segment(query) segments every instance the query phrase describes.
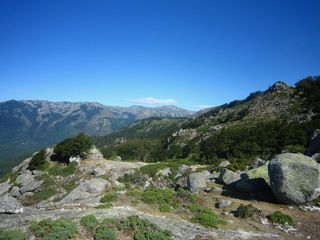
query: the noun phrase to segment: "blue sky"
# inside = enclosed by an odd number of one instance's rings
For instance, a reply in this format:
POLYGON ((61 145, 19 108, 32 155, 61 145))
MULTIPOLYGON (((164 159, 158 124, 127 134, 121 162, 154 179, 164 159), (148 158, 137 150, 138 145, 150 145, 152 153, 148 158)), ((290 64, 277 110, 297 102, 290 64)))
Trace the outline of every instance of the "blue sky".
POLYGON ((320 74, 320 1, 296 0, 283 1, 261 0, 242 1, 214 0, 150 0, 146 1, 72 0, 25 1, 1 0, 0 5, 0 101, 12 99, 40 99, 56 101, 96 101, 108 105, 128 106, 133 105, 144 105, 148 106, 170 104, 194 110, 207 106, 214 106, 237 99, 245 98, 250 92, 265 89, 277 80, 281 80, 291 84, 307 76, 320 74))

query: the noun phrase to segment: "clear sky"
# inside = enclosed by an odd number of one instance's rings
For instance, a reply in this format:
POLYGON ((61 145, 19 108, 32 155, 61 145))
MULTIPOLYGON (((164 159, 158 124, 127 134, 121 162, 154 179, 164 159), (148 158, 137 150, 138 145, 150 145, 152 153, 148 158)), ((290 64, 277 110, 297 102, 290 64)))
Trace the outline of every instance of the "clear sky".
POLYGON ((29 1, 0 0, 0 101, 12 99, 37 99, 57 101, 90 101, 119 106, 140 105, 171 104, 190 109, 197 110, 205 106, 214 106, 237 99, 245 98, 250 92, 265 89, 277 80, 282 80, 291 85, 308 75, 320 75, 320 1, 300 0, 255 0, 249 1, 241 0, 148 0, 144 1, 134 0, 49 0, 29 1))

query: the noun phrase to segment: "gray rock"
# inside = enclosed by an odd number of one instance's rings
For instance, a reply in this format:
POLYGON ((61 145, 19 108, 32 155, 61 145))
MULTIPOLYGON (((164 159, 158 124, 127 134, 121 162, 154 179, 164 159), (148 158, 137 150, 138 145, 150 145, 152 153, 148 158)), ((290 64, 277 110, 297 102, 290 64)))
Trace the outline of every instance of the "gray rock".
POLYGON ((317 162, 320 163, 320 153, 317 153, 313 154, 311 158, 317 162))
POLYGON ((308 202, 313 200, 320 195, 320 165, 318 164, 311 158, 301 154, 285 153, 276 156, 272 159, 269 165, 269 175, 271 187, 272 191, 277 199, 282 202, 290 204, 300 204, 308 202))
POLYGON ((198 193, 205 188, 206 188, 206 176, 201 172, 198 172, 190 174, 187 181, 187 185, 189 190, 194 193, 198 193))
POLYGON ((0 196, 2 196, 6 194, 9 190, 12 185, 12 183, 11 185, 8 179, 7 181, 0 183, 0 196))
POLYGON ((218 203, 217 201, 216 207, 220 209, 223 208, 225 208, 231 205, 232 203, 232 201, 231 200, 227 200, 223 199, 224 200, 220 200, 218 203))
POLYGON ((170 167, 166 167, 166 168, 159 170, 156 174, 156 176, 160 176, 169 177, 169 174, 170 176, 172 172, 170 167))
POLYGON ((190 173, 192 169, 190 169, 192 168, 188 166, 184 164, 178 167, 180 168, 177 169, 177 173, 175 177, 176 178, 177 178, 190 173))
POLYGON ((21 195, 19 189, 19 187, 15 186, 11 189, 10 194, 12 197, 20 197, 21 195))
POLYGON ((0 197, 0 213, 15 213, 15 214, 19 213, 23 213, 23 207, 22 205, 16 198, 12 197, 7 194, 7 195, 0 197))
POLYGON ((26 159, 17 166, 12 169, 12 172, 15 173, 19 171, 19 170, 24 171, 27 169, 31 160, 31 158, 28 158, 26 159))
POLYGON ((313 135, 310 140, 310 142, 308 148, 306 152, 306 155, 311 156, 315 154, 315 153, 319 153, 320 149, 320 129, 316 129, 313 134, 313 135))
POLYGON ((222 161, 218 166, 219 167, 224 168, 230 165, 230 162, 226 160, 222 161))
POLYGON ((31 171, 28 170, 24 173, 23 173, 17 177, 16 182, 17 183, 21 185, 20 190, 20 192, 22 195, 26 193, 27 192, 31 192, 36 190, 42 185, 43 181, 41 180, 36 180, 35 176, 33 175, 32 175, 31 171))
POLYGON ((83 200, 89 200, 86 202, 90 202, 90 199, 96 200, 95 196, 102 193, 107 187, 111 187, 111 183, 108 181, 104 179, 100 178, 96 178, 88 180, 82 182, 74 189, 63 199, 59 202, 62 203, 69 203, 80 202, 83 200))
POLYGON ((240 173, 236 173, 228 169, 223 169, 220 173, 219 177, 219 181, 220 181, 225 184, 228 185, 239 180, 240 180, 240 173))
POLYGON ((99 194, 103 191, 104 191, 106 187, 111 187, 111 186, 110 182, 104 179, 100 178, 94 178, 80 183, 79 188, 84 192, 86 192, 92 194, 99 194))
POLYGON ((90 151, 88 157, 86 158, 98 160, 103 160, 104 158, 101 152, 95 147, 93 147, 90 151))
POLYGON ((269 186, 263 178, 256 178, 254 179, 242 179, 233 183, 232 185, 237 191, 245 193, 256 192, 265 192, 270 189, 269 186))
POLYGON ((115 159, 117 161, 122 161, 122 160, 121 156, 116 156, 115 159))
POLYGON ((101 168, 97 167, 94 167, 91 172, 90 174, 93 175, 97 176, 101 176, 106 174, 106 171, 101 168))

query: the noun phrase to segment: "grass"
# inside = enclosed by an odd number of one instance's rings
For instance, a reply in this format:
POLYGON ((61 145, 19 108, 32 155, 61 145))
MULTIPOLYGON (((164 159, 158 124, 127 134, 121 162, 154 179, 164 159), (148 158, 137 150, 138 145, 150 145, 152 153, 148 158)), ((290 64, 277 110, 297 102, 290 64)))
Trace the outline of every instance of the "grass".
POLYGON ((275 211, 275 212, 269 215, 268 216, 268 220, 269 218, 272 222, 285 225, 286 224, 293 225, 294 223, 294 222, 293 218, 289 215, 283 213, 279 211, 275 211))
POLYGON ((63 219, 57 220, 46 219, 39 222, 35 223, 33 223, 30 227, 30 229, 35 236, 44 240, 57 240, 55 239, 64 240, 71 239, 75 237, 77 235, 78 231, 76 225, 76 224, 71 221, 67 220, 61 220, 63 219))
POLYGON ((209 208, 205 208, 199 205, 195 204, 192 204, 188 206, 188 208, 194 215, 191 219, 192 222, 197 223, 205 227, 212 227, 216 228, 219 226, 217 225, 225 224, 227 223, 223 220, 210 209, 209 208))
POLYGON ((171 207, 170 207, 173 203, 175 195, 173 190, 169 189, 163 189, 154 187, 150 187, 143 192, 142 197, 143 202, 147 203, 148 204, 158 204, 159 206, 160 211, 165 212, 167 212, 171 210, 171 207))
POLYGON ((57 163, 57 164, 49 168, 48 172, 50 175, 57 176, 61 176, 65 177, 74 174, 77 168, 77 164, 76 162, 72 162, 67 165, 65 167, 65 165, 61 163, 57 163))
POLYGON ((100 202, 103 203, 110 203, 115 201, 119 198, 118 197, 116 193, 108 193, 110 194, 106 194, 103 198, 101 198, 100 202))
POLYGON ((105 226, 98 226, 94 234, 94 239, 97 240, 116 240, 116 236, 114 230, 109 228, 105 226))
POLYGON ((112 206, 112 204, 110 203, 104 203, 106 204, 101 204, 96 207, 96 209, 105 209, 113 207, 112 206))
POLYGON ((25 233, 18 230, 13 229, 11 230, 4 230, 0 229, 0 240, 25 240, 27 239, 27 235, 25 233))
POLYGON ((256 208, 251 204, 246 205, 240 204, 240 206, 236 209, 238 210, 234 211, 234 215, 237 217, 243 218, 245 219, 253 216, 254 214, 262 212, 260 210, 256 208))
POLYGON ((81 218, 80 222, 83 227, 87 230, 92 230, 99 225, 99 221, 98 220, 95 216, 96 215, 90 214, 92 215, 87 215, 81 218))

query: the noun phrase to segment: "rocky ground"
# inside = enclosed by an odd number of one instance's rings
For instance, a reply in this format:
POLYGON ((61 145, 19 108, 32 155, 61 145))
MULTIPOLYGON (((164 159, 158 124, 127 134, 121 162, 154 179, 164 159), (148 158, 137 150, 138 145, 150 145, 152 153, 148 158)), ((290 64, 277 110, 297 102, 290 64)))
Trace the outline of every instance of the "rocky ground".
MULTIPOLYGON (((78 223, 81 217, 93 213, 98 219, 111 218, 121 218, 134 215, 147 219, 160 227, 171 231, 175 239, 296 239, 320 239, 320 231, 318 227, 320 223, 320 208, 316 207, 316 200, 307 206, 299 204, 279 204, 270 191, 257 192, 255 188, 264 189, 266 183, 256 182, 242 182, 240 174, 225 169, 220 172, 208 171, 208 166, 182 165, 173 167, 162 165, 154 173, 142 169, 153 164, 141 162, 130 162, 105 160, 98 151, 94 150, 88 158, 80 161, 73 173, 66 176, 62 173, 55 175, 53 170, 41 171, 31 171, 27 170, 30 159, 19 165, 10 175, 11 179, 0 184, 0 210, 5 213, 1 214, 0 228, 5 229, 18 228, 23 231, 29 232, 28 227, 33 222, 45 219, 70 219, 78 223), (196 194, 196 204, 211 210, 225 222, 216 228, 206 227, 191 220, 189 213, 185 204, 169 211, 160 211, 157 206, 141 201, 141 194, 150 186, 163 188, 176 186, 187 188, 196 194), (266 216, 276 211, 280 211, 291 216, 294 220, 294 226, 272 223, 266 216), (235 211, 242 204, 250 204, 260 211, 248 218, 240 218, 235 216, 235 211), (46 199, 41 198, 43 192, 51 186, 45 185, 48 178, 52 178, 58 189, 46 199), (113 194, 117 196, 107 207, 100 202, 106 194, 113 194), (232 189, 228 186, 237 183, 232 189), (134 190, 140 194, 133 195, 134 190)), ((268 163, 262 162, 259 167, 245 173, 248 178, 255 179, 256 175, 263 176, 267 172, 268 163)), ((89 239, 81 231, 77 239, 89 239)), ((220 166, 223 170, 228 163, 224 163, 220 166)), ((51 168, 56 167, 55 163, 51 163, 51 168)), ((265 179, 267 183, 271 179, 265 179)))

